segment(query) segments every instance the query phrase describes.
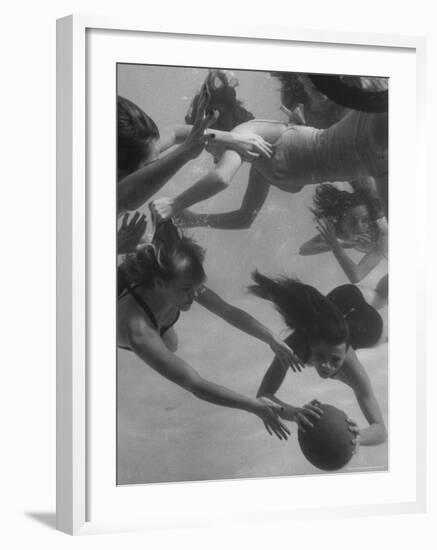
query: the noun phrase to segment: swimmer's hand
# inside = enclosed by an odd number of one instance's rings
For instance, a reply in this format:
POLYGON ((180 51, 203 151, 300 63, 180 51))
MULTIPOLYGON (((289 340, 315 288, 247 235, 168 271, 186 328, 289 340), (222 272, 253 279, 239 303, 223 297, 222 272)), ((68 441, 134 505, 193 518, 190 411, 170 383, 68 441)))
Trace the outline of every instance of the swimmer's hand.
POLYGON ((130 213, 126 213, 123 218, 122 222, 117 234, 117 254, 125 254, 134 252, 139 244, 141 239, 145 232, 147 225, 146 217, 138 212, 135 213, 129 222, 130 213))
POLYGON ((349 426, 349 431, 355 436, 351 439, 351 443, 354 445, 354 449, 353 454, 357 453, 359 449, 361 436, 360 435, 360 430, 356 422, 349 418, 347 418, 347 422, 349 426))
POLYGON ((304 104, 299 103, 296 108, 292 111, 283 105, 280 106, 280 110, 288 116, 289 124, 298 125, 306 125, 306 122, 304 114, 304 104))
POLYGON ((269 344, 272 350, 284 368, 290 367, 294 372, 300 372, 305 366, 301 360, 288 345, 279 338, 273 335, 269 344))
POLYGON ((286 418, 282 414, 281 417, 282 418, 296 422, 298 426, 298 429, 304 432, 308 429, 314 427, 314 421, 320 419, 323 414, 323 411, 320 407, 320 403, 316 400, 314 400, 302 407, 294 407, 289 405, 283 413, 288 417, 286 418))
POLYGON ((251 133, 242 134, 234 132, 230 132, 229 134, 223 136, 223 141, 228 149, 231 149, 235 151, 241 156, 243 160, 250 162, 261 157, 267 158, 271 158, 272 154, 272 145, 266 141, 259 135, 251 133))
POLYGON ((281 440, 287 440, 290 433, 289 429, 278 419, 284 407, 265 398, 257 398, 258 406, 254 412, 259 416, 264 423, 266 429, 270 435, 274 434, 281 440))
POLYGON ((204 83, 201 90, 197 107, 196 114, 191 132, 186 139, 180 146, 185 149, 189 158, 193 159, 200 155, 210 139, 214 137, 213 132, 212 134, 207 132, 208 128, 215 123, 219 115, 219 111, 212 111, 210 108, 210 95, 207 87, 204 83))
POLYGON ((318 219, 316 227, 319 233, 324 242, 331 248, 332 248, 339 244, 337 237, 336 231, 333 222, 328 218, 318 219))
POLYGON ((173 216, 175 212, 174 201, 172 198, 166 197, 162 197, 155 200, 150 203, 149 206, 152 216, 155 221, 155 224, 158 224, 168 219, 173 216))

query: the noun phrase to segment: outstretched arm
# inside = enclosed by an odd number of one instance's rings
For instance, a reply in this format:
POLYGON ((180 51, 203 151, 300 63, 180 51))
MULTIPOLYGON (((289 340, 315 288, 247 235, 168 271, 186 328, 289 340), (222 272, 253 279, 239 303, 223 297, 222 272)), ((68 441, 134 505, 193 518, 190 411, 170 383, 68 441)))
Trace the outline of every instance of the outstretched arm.
POLYGON ((227 388, 204 379, 189 365, 170 351, 165 345, 157 333, 140 317, 134 316, 128 321, 128 325, 125 329, 128 343, 132 350, 147 364, 164 377, 192 393, 199 398, 217 405, 244 410, 255 414, 262 419, 269 433, 275 433, 279 439, 286 439, 289 431, 278 419, 279 408, 258 399, 250 398, 237 393, 227 388))
POLYGON ((214 169, 208 173, 185 191, 174 198, 163 197, 152 202, 151 207, 156 216, 157 220, 165 220, 176 215, 179 212, 198 202, 208 199, 226 188, 230 183, 234 175, 242 164, 242 160, 239 154, 231 150, 226 150, 223 154, 219 162, 214 169))
POLYGON ((337 378, 347 384, 353 389, 359 405, 369 425, 368 427, 359 430, 360 442, 361 445, 376 445, 385 442, 387 438, 387 432, 380 408, 377 400, 370 380, 363 366, 358 359, 354 351, 350 349, 344 365, 337 375, 337 378))
POLYGON ((380 238, 380 242, 376 244, 369 252, 365 254, 359 263, 355 263, 349 256, 338 239, 335 230, 331 221, 327 219, 323 220, 319 220, 317 227, 322 240, 329 246, 341 267, 350 281, 355 284, 359 282, 379 264, 383 257, 383 253, 385 237, 380 238))
MULTIPOLYGON (((175 198, 162 198, 153 202, 153 207, 158 218, 164 220, 169 218, 197 203, 210 198, 228 187, 232 179, 240 167, 245 157, 233 150, 227 148, 222 155, 214 170, 211 171, 189 188, 175 198)), ((261 121, 250 121, 237 126, 230 134, 244 140, 244 136, 256 134, 259 139, 266 140, 269 144, 274 143, 284 130, 284 124, 261 121)))
MULTIPOLYGON (((299 254, 305 256, 314 255, 322 253, 331 251, 331 248, 321 236, 320 233, 307 241, 301 246, 299 250, 299 254)), ((357 243, 350 242, 343 240, 337 239, 342 248, 353 248, 357 243)))
MULTIPOLYGON (((240 131, 234 132, 223 131, 211 128, 206 128, 204 134, 208 145, 207 149, 218 147, 219 150, 231 149, 237 152, 245 160, 250 162, 260 157, 270 158, 272 154, 272 148, 271 144, 260 136, 252 132, 241 133, 240 131)), ((158 142, 158 148, 161 153, 166 151, 173 146, 183 143, 189 136, 193 127, 189 125, 177 125, 172 128, 163 131, 158 142)), ((214 121, 209 124, 213 125, 214 121)))
POLYGON ((178 219, 183 227, 192 227, 207 226, 220 229, 246 229, 251 226, 267 197, 270 186, 269 182, 252 166, 250 172, 248 185, 243 198, 242 203, 239 209, 233 211, 217 214, 205 214, 188 211, 183 211, 178 219))
MULTIPOLYGON (((279 399, 276 395, 282 384, 287 373, 287 369, 275 358, 269 367, 264 376, 257 394, 258 397, 264 397, 282 408, 280 415, 282 419, 296 422, 300 430, 305 431, 305 428, 309 428, 313 427, 313 421, 317 420, 323 413, 315 400, 307 404, 302 407, 294 406, 279 399)), ((295 335, 291 335, 285 340, 290 347, 300 348, 295 335)))
MULTIPOLYGON (((181 146, 168 154, 146 165, 125 177, 118 182, 117 197, 117 211, 133 210, 138 208, 153 196, 186 162, 197 157, 205 147, 207 139, 205 132, 216 119, 216 115, 210 112, 206 113, 209 102, 209 97, 205 89, 201 96, 194 124, 185 137, 181 146)), ((160 147, 166 146, 161 143, 160 147)))
POLYGON ((286 369, 290 367, 294 370, 299 370, 304 366, 299 358, 287 344, 274 334, 264 325, 245 311, 230 304, 225 301, 218 295, 208 288, 204 287, 203 292, 197 297, 196 301, 208 310, 222 318, 229 324, 269 345, 272 350, 275 354, 280 364, 286 369))
POLYGON ((137 209, 143 205, 148 200, 175 175, 178 170, 193 158, 191 152, 187 146, 182 145, 165 156, 150 163, 128 175, 118 182, 117 195, 117 206, 118 212, 133 210, 137 209))

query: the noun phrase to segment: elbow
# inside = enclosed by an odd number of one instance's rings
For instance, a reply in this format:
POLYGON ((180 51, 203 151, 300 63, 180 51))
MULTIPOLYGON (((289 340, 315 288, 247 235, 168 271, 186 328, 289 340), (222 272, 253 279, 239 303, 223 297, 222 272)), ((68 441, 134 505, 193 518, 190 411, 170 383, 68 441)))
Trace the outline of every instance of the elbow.
MULTIPOLYGON (((388 437, 387 429, 383 423, 377 423, 369 425, 373 433, 369 440, 367 445, 379 445, 384 443, 387 441, 388 437)), ((364 442, 362 443, 365 445, 367 444, 364 442)))
POLYGON ((244 211, 240 213, 238 224, 238 228, 241 229, 249 229, 252 225, 257 215, 258 211, 250 212, 244 212, 244 211))
POLYGON ((214 173, 214 180, 216 187, 220 188, 220 190, 224 190, 229 187, 229 186, 231 182, 231 178, 226 174, 220 171, 216 170, 214 173))
POLYGON ((359 274, 355 273, 351 273, 348 278, 349 278, 349 280, 352 284, 356 284, 362 280, 362 278, 359 274))

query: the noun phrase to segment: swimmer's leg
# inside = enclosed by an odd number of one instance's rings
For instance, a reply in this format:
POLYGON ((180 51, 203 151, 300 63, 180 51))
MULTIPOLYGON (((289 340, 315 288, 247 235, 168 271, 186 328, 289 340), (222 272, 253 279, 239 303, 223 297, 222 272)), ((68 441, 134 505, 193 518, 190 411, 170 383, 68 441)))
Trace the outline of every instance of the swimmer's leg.
POLYGON ((182 227, 202 227, 206 226, 219 229, 248 229, 252 224, 258 213, 266 200, 270 187, 270 183, 252 166, 250 171, 249 180, 241 205, 237 210, 222 213, 210 214, 197 213, 190 211, 183 212, 178 217, 178 221, 182 227))

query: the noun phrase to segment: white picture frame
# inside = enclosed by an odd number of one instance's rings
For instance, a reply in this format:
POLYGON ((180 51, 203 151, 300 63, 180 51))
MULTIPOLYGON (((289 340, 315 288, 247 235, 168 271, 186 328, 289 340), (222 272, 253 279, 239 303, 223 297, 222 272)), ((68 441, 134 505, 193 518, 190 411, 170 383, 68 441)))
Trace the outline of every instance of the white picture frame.
MULTIPOLYGON (((321 47, 360 48, 363 52, 378 49, 414 58, 413 87, 417 92, 414 102, 415 159, 409 173, 417 183, 416 196, 426 196, 424 157, 424 117, 422 96, 425 76, 425 40, 421 37, 328 32, 324 33, 296 29, 235 26, 230 30, 193 22, 189 27, 180 28, 172 23, 153 24, 121 19, 76 15, 57 20, 57 35, 57 302, 57 529, 72 534, 179 526, 205 526, 221 521, 254 521, 258 518, 306 518, 424 511, 426 502, 425 423, 426 410, 425 389, 425 302, 423 285, 418 285, 409 306, 417 311, 416 340, 404 354, 415 363, 415 414, 410 418, 416 437, 407 468, 411 480, 403 498, 391 493, 385 502, 345 502, 329 506, 323 502, 316 507, 294 506, 276 497, 284 480, 247 481, 195 484, 186 484, 184 489, 170 485, 149 487, 154 505, 147 515, 140 513, 122 516, 114 509, 90 516, 90 492, 95 470, 90 450, 92 443, 98 451, 101 443, 94 443, 95 433, 109 431, 115 418, 108 420, 93 413, 91 429, 90 411, 95 399, 95 381, 91 384, 91 362, 96 361, 90 319, 97 308, 90 306, 94 275, 90 271, 90 250, 94 252, 97 227, 93 227, 95 198, 89 184, 91 171, 89 151, 90 134, 86 118, 90 116, 90 73, 95 67, 87 56, 102 46, 89 34, 95 31, 107 34, 105 40, 115 41, 117 35, 130 36, 134 41, 148 35, 162 43, 176 39, 220 40, 245 46, 256 45, 262 48, 290 43, 321 47), (208 500, 211 491, 218 504, 229 489, 228 483, 233 483, 237 508, 205 516, 191 502, 208 500), (253 496, 261 491, 276 502, 273 509, 265 504, 251 505, 240 514, 237 509, 257 500, 253 496), (192 494, 184 510, 164 508, 164 501, 186 502, 187 490, 192 494)), ((424 251, 419 247, 405 277, 423 275, 425 268, 424 251)), ((114 194, 108 191, 105 214, 100 214, 104 228, 114 214, 114 194)), ((391 223, 395 237, 402 231, 399 212, 407 203, 394 207, 391 223)), ((125 504, 140 487, 121 488, 115 499, 125 504)), ((328 478, 318 478, 313 481, 329 492, 328 478)), ((174 58, 176 64, 182 63, 170 49, 159 62, 174 58)), ((122 54, 135 63, 132 43, 122 54)), ((412 213, 417 235, 423 222, 416 213, 412 213)), ((115 249, 115 234, 106 246, 109 257, 115 249)), ((309 483, 307 477, 292 481, 295 486, 309 483)), ((102 491, 100 501, 110 501, 112 497, 102 491)), ((390 172, 397 173, 395 158, 390 172)), ((394 302, 392 318, 396 318, 397 308, 394 302)), ((396 201, 392 185, 390 199, 396 201)), ((109 390, 105 399, 110 400, 113 393, 109 390)), ((107 58, 109 70, 114 58, 107 58)), ((399 401, 396 394, 391 396, 394 402, 399 401)), ((115 468, 108 456, 109 468, 115 468)), ((393 348, 390 361, 396 356, 393 348)), ((92 492, 101 491, 96 485, 92 492)), ((387 474, 395 475, 396 468, 387 474)), ((398 339, 403 338, 400 328, 398 339)), ((370 473, 366 482, 370 485, 370 473)))

